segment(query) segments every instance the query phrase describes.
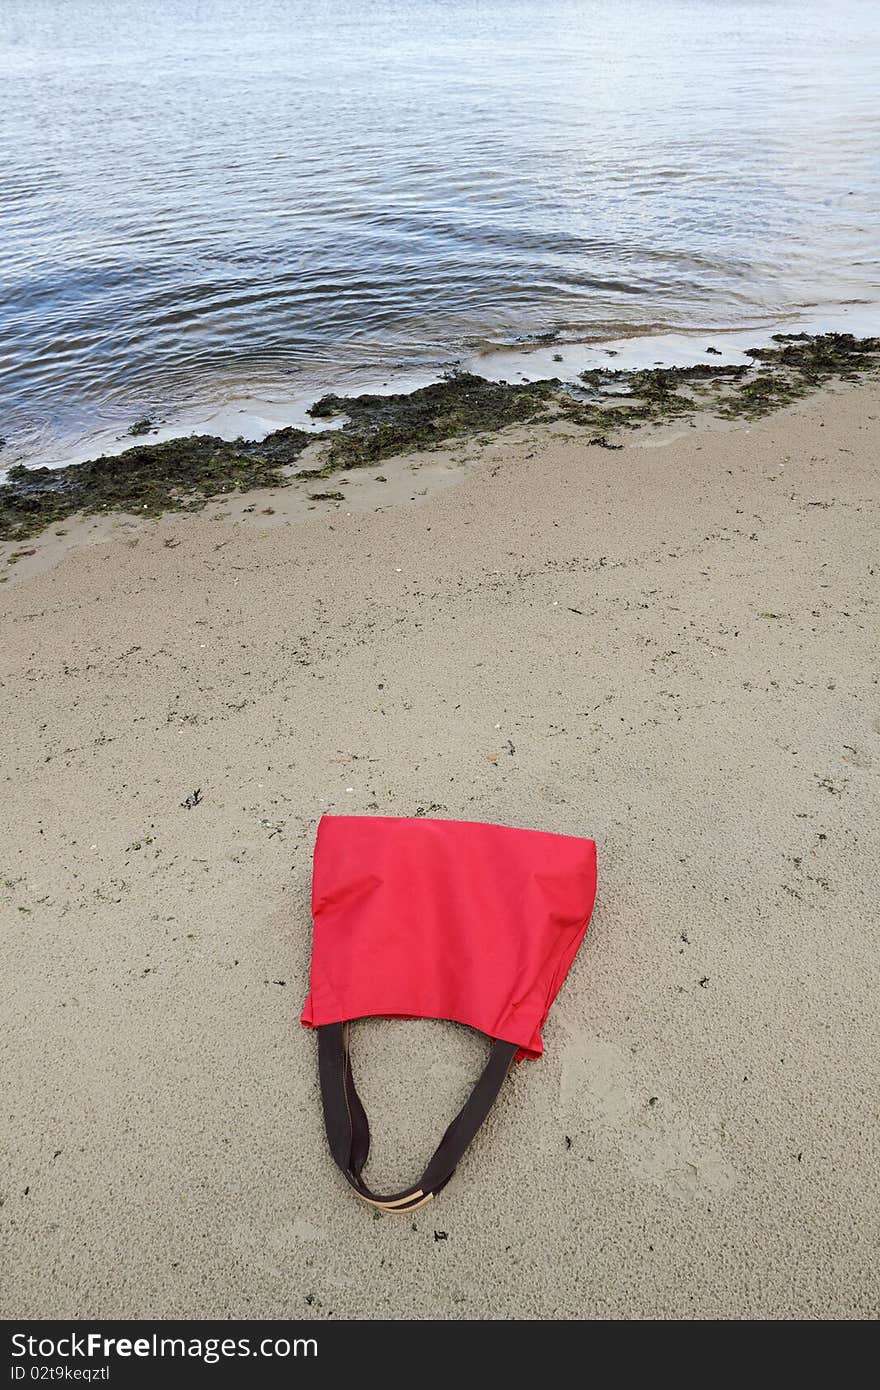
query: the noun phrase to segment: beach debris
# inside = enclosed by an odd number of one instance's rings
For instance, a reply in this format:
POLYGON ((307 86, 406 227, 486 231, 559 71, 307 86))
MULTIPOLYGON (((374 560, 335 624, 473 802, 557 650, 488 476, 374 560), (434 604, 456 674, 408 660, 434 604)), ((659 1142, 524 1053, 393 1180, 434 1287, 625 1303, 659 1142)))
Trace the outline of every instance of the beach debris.
POLYGON ((763 611, 758 613, 757 617, 764 619, 781 619, 787 616, 785 614, 772 611, 763 611))
POLYGON ((705 349, 707 354, 716 355, 722 355, 721 351, 714 347, 710 346, 705 349))
POLYGON ((550 344, 558 339, 560 330, 557 328, 532 332, 517 337, 514 341, 542 344, 550 344))
POLYGON ((140 840, 135 841, 126 847, 126 853, 135 852, 139 852, 145 847, 154 843, 155 837, 150 835, 146 835, 140 840))
POLYGON ((344 494, 340 491, 327 491, 325 492, 317 492, 309 494, 309 500, 314 501, 320 501, 325 500, 338 502, 344 500, 344 494))
POLYGON ((566 1149, 569 1150, 572 1148, 572 1140, 570 1136, 566 1135, 565 1134, 564 1138, 566 1149))
POLYGON ((605 435, 599 435, 592 438, 588 441, 589 445, 603 448, 609 450, 618 450, 623 448, 624 446, 620 444, 611 443, 605 435))
POLYGON ((12 552, 7 558, 7 564, 12 564, 16 563, 21 559, 35 555, 37 552, 35 548, 29 548, 12 552))
POLYGON ((578 609, 573 607, 568 607, 567 611, 580 616, 583 616, 583 610, 578 609))
POLYGON ((554 353, 552 360, 555 362, 561 362, 564 360, 563 355, 559 353, 554 353))
POLYGON ((448 1240, 448 1233, 445 1231, 439 1231, 435 1229, 433 1233, 434 1241, 437 1242, 448 1240))
POLYGON ((655 1107, 658 1102, 658 1097, 656 1096, 649 1097, 647 1102, 648 1106, 652 1108, 655 1107))
POLYGON ((131 436, 141 436, 150 432, 153 427, 153 420, 148 417, 143 417, 134 422, 129 428, 128 433, 131 436))
POLYGON ((709 980, 709 976, 705 976, 700 978, 699 985, 704 988, 708 986, 709 980))
POLYGON ((832 778, 826 775, 821 777, 817 774, 815 774, 819 787, 833 795, 841 795, 847 783, 847 779, 844 779, 837 784, 832 778))
POLYGON ((381 483, 387 483, 387 477, 383 475, 374 475, 374 481, 381 483))
POLYGON ((183 808, 189 810, 193 809, 202 802, 203 798, 202 789, 198 788, 189 794, 181 804, 183 808))
POLYGON ((165 538, 163 543, 165 547, 171 549, 176 548, 181 544, 181 540, 178 538, 165 538))
POLYGON ((504 745, 508 752, 511 757, 515 754, 515 747, 511 739, 508 739, 505 745, 504 745))

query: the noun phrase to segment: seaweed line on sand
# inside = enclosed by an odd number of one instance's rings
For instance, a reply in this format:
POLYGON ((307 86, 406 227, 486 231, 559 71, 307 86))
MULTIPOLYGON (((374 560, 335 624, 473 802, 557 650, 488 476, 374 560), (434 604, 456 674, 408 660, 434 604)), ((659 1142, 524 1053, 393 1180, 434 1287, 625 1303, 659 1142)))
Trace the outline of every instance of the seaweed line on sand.
POLYGON ((155 516, 167 511, 196 510, 225 494, 289 485, 300 479, 311 485, 342 470, 372 465, 384 459, 435 448, 455 438, 480 435, 509 425, 538 420, 564 419, 586 431, 585 443, 607 444, 608 433, 710 413, 727 420, 757 418, 798 400, 830 381, 853 381, 880 368, 880 339, 831 334, 776 334, 771 347, 750 349, 751 365, 729 366, 702 365, 644 370, 592 370, 583 372, 576 387, 551 379, 519 384, 496 383, 469 373, 452 374, 435 384, 401 395, 324 396, 308 411, 317 421, 346 415, 342 428, 311 432, 290 427, 274 431, 259 443, 200 435, 131 447, 126 452, 56 469, 13 467, 0 488, 0 540, 21 541, 74 514, 118 512, 155 516), (301 453, 316 441, 321 451, 318 467, 296 470, 301 453))

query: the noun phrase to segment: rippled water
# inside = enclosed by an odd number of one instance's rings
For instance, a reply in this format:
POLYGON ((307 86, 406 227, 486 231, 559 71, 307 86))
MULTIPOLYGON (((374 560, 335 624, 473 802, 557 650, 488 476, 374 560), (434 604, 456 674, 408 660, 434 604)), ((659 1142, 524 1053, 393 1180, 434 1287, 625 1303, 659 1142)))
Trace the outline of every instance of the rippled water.
POLYGON ((877 97, 880 7, 870 0, 359 0, 0 0, 0 314, 0 432, 8 441, 2 460, 62 458, 99 429, 121 428, 144 413, 170 422, 249 398, 276 415, 309 391, 438 372, 450 359, 554 328, 570 339, 608 337, 651 329, 764 325, 880 298, 880 118, 877 97))

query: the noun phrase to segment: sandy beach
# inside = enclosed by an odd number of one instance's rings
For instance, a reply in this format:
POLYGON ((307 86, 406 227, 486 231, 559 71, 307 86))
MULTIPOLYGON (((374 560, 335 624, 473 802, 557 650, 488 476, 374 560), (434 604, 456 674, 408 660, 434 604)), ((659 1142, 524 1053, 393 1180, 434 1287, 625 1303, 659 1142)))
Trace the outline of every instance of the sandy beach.
MULTIPOLYGON (((582 1318, 867 1318, 880 1312, 876 1221, 880 1183, 877 1044, 880 782, 880 389, 875 383, 827 390, 758 422, 626 436, 622 450, 593 447, 568 423, 528 425, 332 480, 344 503, 278 490, 144 523, 115 517, 62 526, 65 535, 0 546, 4 832, 0 868, 4 968, 0 1303, 7 1317, 582 1318), (350 1194, 325 1151, 313 1035, 299 1027, 310 956, 310 851, 322 812, 446 815, 590 836, 599 844, 599 897, 590 931, 545 1030, 545 1057, 519 1065, 448 1190, 410 1218, 381 1217, 350 1194)), ((356 1024, 357 1081, 373 1120, 375 1185, 400 1186, 414 1178, 477 1074, 486 1045, 467 1029, 439 1022, 356 1024)))

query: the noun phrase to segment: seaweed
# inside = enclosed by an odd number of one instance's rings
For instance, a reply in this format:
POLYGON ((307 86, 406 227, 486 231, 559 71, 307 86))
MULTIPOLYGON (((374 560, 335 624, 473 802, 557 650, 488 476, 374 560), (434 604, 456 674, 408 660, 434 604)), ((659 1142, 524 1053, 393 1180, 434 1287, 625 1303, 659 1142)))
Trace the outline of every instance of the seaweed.
MULTIPOLYGON (((456 438, 480 436, 512 424, 560 417, 588 432, 587 443, 606 448, 620 447, 608 439, 611 432, 690 417, 707 410, 722 418, 756 418, 787 405, 832 380, 853 381, 880 368, 880 338, 856 339, 852 334, 822 334, 777 334, 770 346, 749 350, 750 364, 731 366, 707 364, 629 371, 612 368, 584 371, 578 392, 554 378, 519 384, 489 381, 474 374, 453 372, 434 384, 406 394, 324 395, 309 410, 315 421, 347 417, 340 428, 311 432, 289 427, 272 432, 260 443, 202 435, 131 447, 123 453, 57 469, 13 467, 0 487, 0 540, 20 541, 73 514, 118 511, 154 516, 166 511, 196 510, 213 498, 236 491, 319 482, 342 470, 370 465, 386 458, 431 449, 456 438), (317 442, 322 451, 317 466, 296 472, 294 468, 306 447, 317 442)), ((313 500, 342 500, 338 492, 315 492, 313 500)))
POLYGON ((746 365, 734 366, 696 364, 688 366, 630 370, 620 369, 590 369, 580 374, 580 380, 596 400, 587 402, 575 400, 566 406, 567 414, 575 423, 604 430, 623 427, 636 428, 645 423, 659 423, 693 414, 698 404, 693 398, 682 393, 682 387, 702 395, 705 385, 730 384, 751 370, 746 365), (614 393, 609 404, 609 390, 615 388, 614 393))
POLYGON ((516 385, 492 382, 470 373, 454 373, 438 382, 406 394, 377 395, 367 393, 351 397, 325 395, 308 411, 313 418, 324 419, 347 415, 347 423, 329 435, 323 468, 312 476, 326 477, 342 468, 365 466, 393 456, 428 449, 455 437, 496 430, 510 424, 531 420, 545 414, 562 385, 558 380, 544 380, 516 385))
POLYGON ((697 409, 712 410, 721 418, 758 418, 798 400, 831 380, 854 381, 863 373, 880 367, 880 338, 858 339, 847 333, 812 334, 774 334, 772 346, 746 350, 753 362, 732 366, 704 364, 637 371, 594 369, 581 374, 580 380, 601 402, 574 405, 568 412, 583 425, 635 428, 644 423, 657 423, 695 414, 697 409), (615 405, 606 404, 609 387, 626 385, 626 395, 614 395, 615 405))
POLYGON ((0 540, 21 540, 74 513, 127 512, 155 516, 167 511, 195 510, 221 494, 283 484, 290 480, 282 470, 294 463, 313 436, 305 431, 287 429, 275 432, 259 444, 239 440, 230 442, 205 434, 130 448, 122 453, 56 469, 13 467, 0 487, 0 540))
POLYGON ((880 337, 859 338, 847 333, 814 334, 774 334, 772 341, 777 346, 749 349, 747 355, 762 368, 743 383, 735 394, 720 403, 718 414, 728 418, 743 416, 757 418, 801 398, 831 380, 857 381, 864 372, 877 369, 880 352, 880 337))
POLYGON ((129 512, 156 516, 166 511, 196 510, 212 499, 229 492, 290 485, 295 475, 290 471, 307 445, 322 440, 326 449, 320 466, 296 475, 315 483, 343 469, 369 465, 387 457, 429 448, 454 437, 496 429, 546 413, 561 383, 545 380, 518 386, 491 382, 470 374, 453 374, 441 381, 408 394, 341 397, 327 394, 309 411, 316 420, 345 413, 350 421, 341 429, 313 433, 290 427, 274 431, 259 443, 200 435, 133 447, 119 454, 57 469, 14 467, 0 486, 0 540, 21 540, 74 513, 129 512))
POLYGON ((740 416, 759 418, 806 395, 810 389, 809 383, 801 379, 790 378, 786 375, 763 372, 744 382, 735 393, 717 403, 717 413, 724 418, 735 418, 740 416))

